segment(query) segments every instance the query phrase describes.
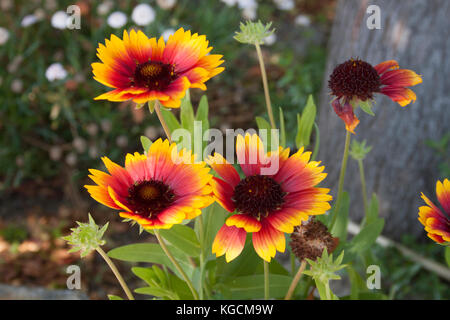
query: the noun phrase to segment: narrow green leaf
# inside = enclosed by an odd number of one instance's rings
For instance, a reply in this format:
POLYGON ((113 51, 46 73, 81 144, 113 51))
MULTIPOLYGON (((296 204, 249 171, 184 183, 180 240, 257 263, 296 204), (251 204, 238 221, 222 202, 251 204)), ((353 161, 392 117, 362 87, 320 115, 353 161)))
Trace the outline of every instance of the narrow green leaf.
MULTIPOLYGON (((341 240, 339 241, 345 242, 347 238, 347 230, 349 213, 350 199, 348 192, 344 192, 342 198, 340 209, 337 216, 336 221, 331 232, 333 236, 337 237, 341 240)), ((333 209, 333 215, 334 213, 334 207, 333 209)))
POLYGON ((375 221, 378 217, 379 207, 379 203, 377 197, 375 193, 373 193, 372 196, 372 198, 369 204, 368 209, 367 215, 365 218, 363 223, 362 224, 363 227, 375 221))
POLYGON ((108 299, 111 300, 124 300, 122 297, 115 295, 108 294, 108 299))
POLYGON ((176 247, 188 255, 188 256, 197 257, 200 255, 200 244, 195 233, 193 229, 185 225, 178 224, 169 229, 161 229, 160 232, 161 236, 175 247, 176 247))
MULTIPOLYGON (((211 254, 212 248, 212 244, 218 231, 222 227, 225 222, 226 217, 230 214, 225 209, 216 202, 207 207, 202 210, 202 215, 204 227, 204 240, 203 247, 205 253, 211 254)), ((197 231, 197 234, 199 234, 198 229, 199 228, 198 219, 195 219, 195 227, 197 231)))
POLYGON ((310 139, 314 123, 316 116, 316 106, 313 99, 312 95, 309 95, 306 105, 302 113, 299 124, 298 132, 300 143, 300 147, 303 146, 306 148, 310 143, 310 139))
POLYGON ((194 112, 192 104, 189 99, 186 97, 182 100, 180 108, 180 116, 181 124, 183 128, 189 130, 193 135, 193 128, 195 119, 194 112))
POLYGON ((376 116, 375 115, 372 109, 372 104, 370 100, 365 100, 367 101, 361 101, 360 100, 359 105, 364 112, 372 116, 376 116))
MULTIPOLYGON (((159 244, 151 243, 140 243, 138 244, 134 244, 122 246, 114 249, 108 252, 108 256, 115 259, 131 262, 144 262, 161 264, 166 266, 179 275, 178 272, 172 263, 167 257, 159 244)), ((186 254, 182 260, 183 254, 171 246, 171 253, 175 256, 181 257, 177 260, 188 276, 192 276, 193 270, 193 266, 189 263, 186 254)))
POLYGON ((261 117, 255 117, 255 120, 257 124, 259 130, 265 130, 267 134, 266 135, 262 134, 260 134, 261 139, 262 138, 264 146, 266 146, 267 150, 269 150, 271 145, 271 126, 267 120, 261 117), (265 138, 267 138, 266 141, 265 140, 264 142, 265 138))
POLYGON ((154 296, 157 297, 166 297, 171 300, 178 300, 179 298, 177 294, 166 289, 157 287, 141 287, 143 288, 138 288, 134 290, 136 293, 154 296))
POLYGON ((149 285, 153 285, 156 280, 155 279, 155 272, 150 268, 136 267, 131 268, 131 270, 135 275, 144 281, 149 285))
POLYGON ((148 138, 145 136, 141 136, 140 139, 144 152, 148 152, 149 149, 152 144, 152 141, 148 138))
MULTIPOLYGON (((254 275, 232 278, 221 284, 221 285, 217 288, 223 292, 225 299, 262 299, 264 294, 264 274, 254 275)), ((282 298, 286 293, 292 281, 292 277, 288 276, 269 274, 269 290, 271 298, 282 298)))
POLYGON ((166 110, 161 108, 161 113, 169 128, 170 132, 172 132, 177 129, 181 128, 181 125, 175 116, 170 110, 166 110))
POLYGON ((208 118, 209 108, 208 100, 206 95, 203 95, 200 100, 198 108, 197 107, 196 117, 195 117, 197 121, 202 121, 203 125, 203 129, 205 130, 209 129, 209 122, 208 118))

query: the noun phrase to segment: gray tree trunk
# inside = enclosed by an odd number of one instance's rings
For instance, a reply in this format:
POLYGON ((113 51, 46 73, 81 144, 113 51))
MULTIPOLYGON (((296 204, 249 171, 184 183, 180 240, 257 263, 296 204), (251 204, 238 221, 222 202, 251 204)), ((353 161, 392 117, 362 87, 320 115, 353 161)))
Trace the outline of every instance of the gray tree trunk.
MULTIPOLYGON (((403 108, 383 95, 376 95, 375 118, 359 111, 357 115, 361 121, 352 138, 361 141, 365 139, 374 147, 368 158, 364 161, 369 194, 376 192, 380 202, 380 214, 387 219, 383 234, 396 239, 407 233, 423 236, 426 232, 417 220, 418 208, 424 203, 420 198, 420 192, 424 192, 436 202, 435 189, 436 181, 439 177, 438 165, 441 160, 426 143, 427 139, 438 140, 450 131, 450 58, 450 0, 373 0, 369 1, 353 0, 341 0, 338 5, 329 45, 328 61, 320 99, 321 103, 319 125, 321 132, 321 149, 318 157, 327 167, 329 175, 325 184, 332 186, 335 195, 345 136, 344 124, 333 111, 329 103, 331 99, 328 87, 328 78, 335 66, 353 57, 357 57, 374 65, 384 61, 394 59, 399 62, 400 68, 411 69, 422 75, 423 83, 411 88, 417 95, 417 102, 403 108), (381 10, 381 30, 368 30, 366 23, 367 19, 370 15, 366 13, 367 6, 377 4, 381 10)), ((345 190, 349 191, 351 199, 350 217, 358 222, 363 215, 360 180, 356 161, 350 158, 345 183, 345 190)))

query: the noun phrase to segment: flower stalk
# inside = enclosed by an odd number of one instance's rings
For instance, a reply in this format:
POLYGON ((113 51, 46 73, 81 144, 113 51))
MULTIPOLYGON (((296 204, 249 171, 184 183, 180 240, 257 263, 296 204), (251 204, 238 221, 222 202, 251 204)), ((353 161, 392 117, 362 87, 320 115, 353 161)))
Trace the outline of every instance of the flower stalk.
POLYGON ((300 280, 307 265, 306 261, 304 260, 302 260, 299 268, 292 282, 284 299, 285 300, 290 300, 296 288, 299 281, 300 280))
POLYGON ((183 270, 179 264, 169 250, 161 236, 158 229, 154 229, 154 233, 161 247, 169 259, 174 265, 177 270, 181 275, 185 281, 189 288, 193 296, 194 300, 199 300, 199 298, 198 294, 189 278, 183 270))
POLYGON ((272 129, 276 129, 276 126, 273 114, 270 96, 268 84, 267 75, 261 50, 260 46, 258 42, 255 42, 255 45, 258 58, 260 66, 261 73, 263 85, 266 104, 267 109, 270 122, 272 129))

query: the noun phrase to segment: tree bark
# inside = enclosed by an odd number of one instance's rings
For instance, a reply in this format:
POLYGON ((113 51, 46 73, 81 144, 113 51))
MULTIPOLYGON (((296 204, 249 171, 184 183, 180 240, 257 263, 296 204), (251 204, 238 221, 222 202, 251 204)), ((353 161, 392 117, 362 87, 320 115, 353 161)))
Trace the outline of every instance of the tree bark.
MULTIPOLYGON (((364 162, 369 196, 373 192, 377 194, 380 204, 380 215, 386 218, 384 234, 396 239, 407 233, 423 237, 424 233, 423 228, 417 220, 419 206, 424 205, 419 193, 423 192, 436 203, 435 184, 440 177, 438 167, 441 160, 431 148, 426 145, 427 139, 438 140, 449 132, 450 114, 450 61, 448 57, 450 50, 450 0, 363 0, 341 0, 338 5, 329 45, 329 55, 320 99, 321 103, 319 125, 321 132, 321 146, 318 159, 326 165, 329 174, 325 184, 331 185, 335 196, 345 137, 345 129, 344 124, 333 111, 330 102, 332 97, 329 95, 328 78, 336 65, 345 61, 352 57, 357 57, 374 65, 384 61, 393 59, 399 62, 400 68, 411 69, 422 75, 423 83, 411 88, 417 95, 417 102, 403 108, 383 95, 375 95, 375 118, 359 110, 357 116, 361 121, 351 138, 360 141, 365 140, 374 147, 364 162), (377 4, 381 10, 381 29, 368 30, 366 22, 370 15, 366 13, 367 6, 377 4)), ((344 189, 349 191, 351 199, 350 217, 358 222, 364 214, 357 162, 350 158, 344 189)))

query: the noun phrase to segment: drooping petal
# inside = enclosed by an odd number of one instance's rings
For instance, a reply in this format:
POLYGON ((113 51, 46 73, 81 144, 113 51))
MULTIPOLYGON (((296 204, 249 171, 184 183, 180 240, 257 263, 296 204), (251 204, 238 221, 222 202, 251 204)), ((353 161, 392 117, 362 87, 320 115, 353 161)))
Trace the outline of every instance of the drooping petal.
POLYGON ((398 69, 399 67, 398 62, 394 60, 387 60, 389 61, 385 61, 379 64, 374 67, 380 76, 381 75, 388 70, 394 69, 398 69))
POLYGON ((235 205, 232 199, 234 192, 234 188, 230 185, 224 181, 218 178, 214 177, 213 177, 211 181, 209 182, 212 188, 216 201, 225 209, 230 212, 233 212, 235 209, 235 205))
POLYGON ((360 122, 358 118, 355 116, 352 105, 348 102, 345 102, 343 106, 341 105, 340 100, 341 99, 336 98, 338 99, 333 100, 331 104, 336 114, 344 121, 346 128, 346 130, 351 132, 351 133, 355 134, 354 130, 360 122))
POLYGON ((217 234, 213 243, 212 248, 212 253, 219 257, 225 254, 226 256, 226 261, 229 262, 236 258, 242 251, 245 245, 246 233, 244 229, 239 228, 232 226, 223 225, 217 234))
POLYGON ((381 77, 380 80, 383 85, 397 87, 408 87, 416 85, 422 83, 422 79, 420 75, 411 70, 403 69, 396 69, 398 70, 393 70, 385 72, 381 77))

